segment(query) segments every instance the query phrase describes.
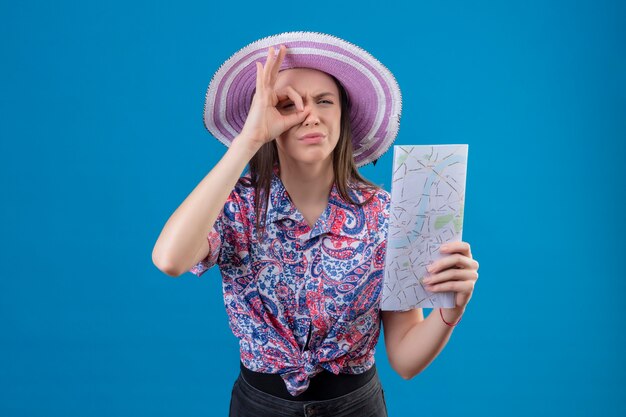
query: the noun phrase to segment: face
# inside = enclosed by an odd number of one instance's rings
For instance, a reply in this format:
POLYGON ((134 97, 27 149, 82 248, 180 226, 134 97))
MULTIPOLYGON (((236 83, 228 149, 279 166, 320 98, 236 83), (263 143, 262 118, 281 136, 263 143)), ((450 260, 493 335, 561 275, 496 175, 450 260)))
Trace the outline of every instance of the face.
MULTIPOLYGON (((333 79, 327 74, 321 71, 307 68, 295 68, 278 72, 275 88, 280 89, 290 85, 302 98, 305 110, 310 109, 310 112, 304 121, 292 127, 276 138, 276 142, 281 163, 286 162, 315 163, 324 161, 332 157, 332 153, 338 142, 340 132, 341 106, 338 88, 333 79), (302 136, 313 133, 320 133, 324 136, 318 141, 302 139, 302 136)), ((296 111, 295 105, 289 98, 277 104, 278 111, 285 115, 296 111)))

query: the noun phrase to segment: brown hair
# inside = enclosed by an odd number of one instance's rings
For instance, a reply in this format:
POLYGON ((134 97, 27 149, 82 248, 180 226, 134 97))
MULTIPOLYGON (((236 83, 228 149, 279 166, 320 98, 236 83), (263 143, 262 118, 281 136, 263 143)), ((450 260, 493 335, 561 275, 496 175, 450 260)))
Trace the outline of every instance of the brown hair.
MULTIPOLYGON (((351 106, 349 98, 344 88, 334 76, 329 74, 339 89, 341 107, 340 130, 339 140, 333 152, 332 160, 334 175, 334 181, 337 185, 338 192, 344 201, 361 207, 369 202, 380 187, 361 176, 358 171, 353 157, 352 134, 349 115, 351 106), (348 181, 359 183, 359 191, 373 191, 372 195, 363 202, 353 201, 348 192, 348 181)), ((267 212, 273 168, 279 161, 276 141, 272 140, 261 147, 249 162, 251 179, 242 181, 242 185, 255 188, 255 206, 257 237, 261 228, 260 213, 264 212, 262 229, 265 230, 265 220, 267 212)))

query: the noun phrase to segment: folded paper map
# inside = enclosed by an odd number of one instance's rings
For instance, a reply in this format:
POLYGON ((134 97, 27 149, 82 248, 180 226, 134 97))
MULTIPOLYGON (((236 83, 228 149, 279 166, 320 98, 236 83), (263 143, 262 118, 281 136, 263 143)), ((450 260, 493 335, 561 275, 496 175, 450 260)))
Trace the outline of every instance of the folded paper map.
POLYGON ((462 240, 463 210, 464 202, 468 145, 410 145, 394 146, 390 213, 382 299, 381 310, 405 311, 414 308, 450 308, 455 307, 453 292, 433 293, 427 291, 421 281, 427 274, 426 267, 436 260, 447 255, 440 254, 439 247, 444 243, 462 240))

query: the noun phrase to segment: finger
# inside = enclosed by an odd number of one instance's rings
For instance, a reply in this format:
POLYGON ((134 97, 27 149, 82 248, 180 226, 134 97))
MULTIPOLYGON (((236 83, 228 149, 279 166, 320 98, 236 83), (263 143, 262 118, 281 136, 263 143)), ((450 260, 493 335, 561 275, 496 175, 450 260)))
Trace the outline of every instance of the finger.
POLYGON ((263 68, 263 64, 257 60, 256 65, 256 70, 257 68, 256 75, 256 92, 258 92, 262 91, 263 68))
POLYGON ((478 273, 476 270, 466 269, 451 269, 432 275, 427 275, 421 280, 424 285, 431 285, 440 283, 448 281, 465 281, 469 280, 476 281, 478 277, 478 273))
POLYGON ((298 111, 303 111, 304 107, 302 98, 299 94, 292 86, 287 86, 277 91, 276 90, 277 98, 281 101, 289 99, 294 103, 294 105, 298 111))
POLYGON ((457 254, 448 255, 432 263, 427 267, 427 271, 432 274, 441 271, 451 268, 455 268, 478 269, 478 262, 466 256, 456 253, 457 254))
POLYGON ((271 71, 270 82, 271 86, 272 85, 276 82, 277 76, 278 73, 283 60, 286 54, 287 49, 285 45, 280 45, 280 47, 279 52, 273 67, 271 71))
POLYGON ((469 243, 465 242, 449 242, 440 246, 440 253, 461 253, 471 258, 471 249, 469 243))
POLYGON ((308 108, 307 110, 299 112, 293 113, 283 116, 285 130, 286 130, 305 120, 309 113, 311 112, 308 108))
POLYGON ((268 51, 268 55, 266 59, 264 70, 264 83, 269 83, 271 75, 272 66, 275 59, 275 51, 273 47, 271 46, 268 51))
POLYGON ((425 286, 426 290, 430 292, 449 292, 447 291, 466 293, 470 294, 473 292, 475 281, 451 281, 442 283, 435 285, 425 286))

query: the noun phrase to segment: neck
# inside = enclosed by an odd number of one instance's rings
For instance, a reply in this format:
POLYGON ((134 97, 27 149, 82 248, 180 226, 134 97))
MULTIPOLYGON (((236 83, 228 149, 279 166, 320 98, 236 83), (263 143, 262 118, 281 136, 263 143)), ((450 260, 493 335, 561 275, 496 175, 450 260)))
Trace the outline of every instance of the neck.
POLYGON ((334 181, 334 173, 331 158, 316 164, 310 164, 306 165, 298 164, 280 164, 280 177, 282 182, 290 196, 296 200, 305 204, 310 205, 323 204, 328 202, 328 197, 334 181))

